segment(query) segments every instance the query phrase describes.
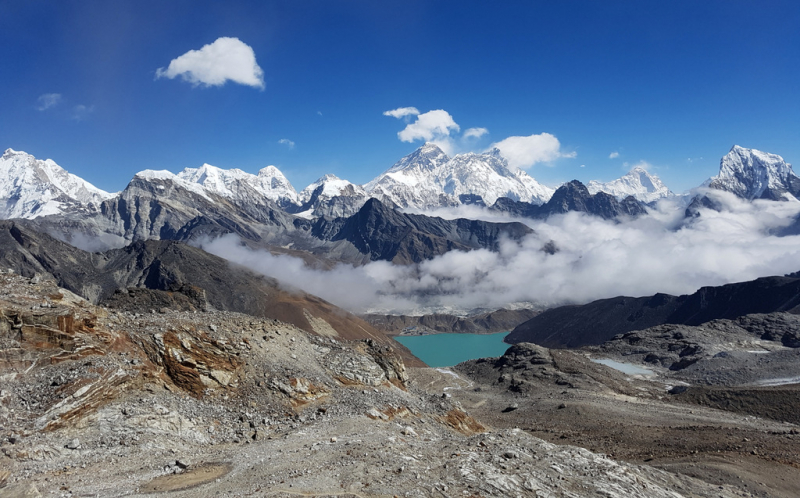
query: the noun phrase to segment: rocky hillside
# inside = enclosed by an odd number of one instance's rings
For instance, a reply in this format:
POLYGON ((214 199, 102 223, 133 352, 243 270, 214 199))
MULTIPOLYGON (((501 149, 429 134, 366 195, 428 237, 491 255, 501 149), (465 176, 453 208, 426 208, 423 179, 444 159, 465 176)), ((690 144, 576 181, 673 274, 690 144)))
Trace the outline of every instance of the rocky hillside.
MULTIPOLYGON (((751 384, 755 379, 767 380, 773 375, 798 378, 798 349, 787 348, 778 341, 761 339, 756 329, 776 331, 798 319, 793 315, 774 317, 761 315, 734 321, 720 321, 699 327, 668 325, 624 335, 603 345, 575 351, 561 349, 553 350, 527 343, 514 344, 502 357, 467 361, 453 368, 461 377, 460 388, 447 391, 474 416, 497 427, 516 427, 556 444, 575 444, 614 456, 631 464, 646 464, 682 476, 696 476, 719 485, 735 484, 742 496, 794 498, 800 482, 796 446, 800 440, 798 425, 798 385, 751 384), (699 358, 695 364, 674 371, 655 362, 642 362, 652 350, 653 356, 699 358), (614 368, 593 361, 611 358, 623 363, 614 368), (638 373, 617 371, 639 366, 638 373)), ((695 489, 675 488, 676 494, 691 494, 695 489)), ((650 496, 645 491, 634 496, 650 496)))
POLYGON ((348 218, 327 219, 322 217, 314 224, 311 233, 322 240, 335 241, 348 241, 368 260, 383 260, 401 264, 419 262, 453 250, 467 251, 480 248, 495 250, 503 236, 516 241, 533 231, 522 223, 493 223, 466 219, 446 220, 441 218, 402 213, 375 199, 370 199, 356 214, 348 218))
POLYGON ((51 276, 61 286, 95 303, 106 302, 118 308, 143 312, 157 311, 163 308, 197 310, 209 309, 244 313, 258 317, 277 319, 294 325, 301 329, 318 335, 350 340, 370 339, 396 347, 412 365, 422 365, 405 348, 357 317, 317 297, 298 290, 292 291, 274 279, 255 274, 244 268, 235 266, 198 248, 174 241, 150 241, 134 243, 124 248, 98 253, 84 252, 46 235, 29 230, 21 222, 0 222, 0 268, 11 268, 23 275, 31 277, 44 275, 51 276), (163 292, 142 293, 141 289, 163 292))
POLYGON ((266 495, 285 497, 301 495, 456 495, 503 496, 532 494, 625 497, 644 492, 653 497, 735 497, 735 487, 713 485, 646 466, 623 464, 581 448, 554 445, 518 430, 492 429, 467 414, 455 400, 435 395, 414 383, 398 354, 371 341, 350 342, 310 334, 280 321, 227 312, 166 310, 142 314, 97 307, 44 279, 32 280, 5 272, 0 275, 0 374, 0 494, 6 496, 147 494, 172 492, 175 496, 266 495))
POLYGON ((736 283, 715 287, 703 287, 691 295, 675 296, 661 294, 645 297, 618 297, 600 300, 580 306, 566 306, 548 310, 515 328, 505 339, 508 343, 531 342, 548 347, 567 347, 572 348, 593 344, 600 344, 618 334, 646 328, 662 324, 676 324, 697 325, 719 318, 731 319, 754 313, 786 312, 800 314, 800 277, 792 275, 783 277, 766 277, 747 282, 736 283))

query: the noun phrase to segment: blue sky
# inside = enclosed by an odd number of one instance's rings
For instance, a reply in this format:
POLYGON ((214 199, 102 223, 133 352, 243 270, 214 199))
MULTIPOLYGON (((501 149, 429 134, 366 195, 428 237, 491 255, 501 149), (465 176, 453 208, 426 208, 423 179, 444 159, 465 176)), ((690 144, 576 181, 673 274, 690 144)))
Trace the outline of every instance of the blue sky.
POLYGON ((720 158, 735 144, 780 154, 788 161, 800 165, 800 1, 519 1, 497 2, 445 1, 260 1, 254 2, 5 0, 0 3, 0 103, 0 149, 12 148, 50 159, 106 190, 121 190, 135 172, 146 168, 176 171, 205 163, 254 172, 270 163, 280 167, 298 190, 327 172, 362 184, 423 143, 401 141, 397 134, 420 116, 396 119, 383 112, 413 106, 421 113, 444 109, 459 128, 448 137, 455 151, 480 151, 509 137, 549 134, 557 138, 559 158, 527 165, 529 174, 551 186, 567 180, 614 179, 642 160, 675 191, 687 190, 717 172, 720 158), (219 87, 194 84, 169 71, 171 62, 222 37, 234 38, 250 49, 262 74, 256 85, 228 81, 219 87), (467 129, 488 129, 482 136, 465 139, 467 129))

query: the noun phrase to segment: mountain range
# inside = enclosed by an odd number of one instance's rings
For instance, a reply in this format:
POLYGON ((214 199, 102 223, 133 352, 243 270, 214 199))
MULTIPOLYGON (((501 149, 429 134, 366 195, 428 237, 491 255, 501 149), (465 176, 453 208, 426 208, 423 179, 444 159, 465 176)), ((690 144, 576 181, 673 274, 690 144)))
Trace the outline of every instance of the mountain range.
MULTIPOLYGON (((245 210, 278 210, 307 219, 345 217, 353 215, 372 197, 396 207, 423 212, 435 208, 468 204, 492 206, 500 202, 500 210, 520 213, 525 210, 504 208, 518 202, 540 207, 547 203, 557 190, 541 184, 521 170, 512 171, 498 150, 482 153, 467 153, 449 157, 436 145, 427 143, 363 186, 329 175, 324 176, 298 193, 285 176, 274 166, 265 167, 254 175, 235 168, 227 170, 205 164, 199 168, 188 168, 176 174, 166 171, 147 170, 137 173, 127 188, 116 195, 102 191, 83 179, 70 174, 51 160, 39 160, 23 152, 7 149, 0 160, 0 218, 33 218, 74 213, 97 213, 104 201, 124 198, 131 187, 145 181, 160 185, 154 194, 164 194, 172 187, 213 202, 220 198, 245 210)), ((800 195, 800 179, 780 156, 737 146, 721 159, 719 174, 705 182, 701 187, 731 192, 746 200, 765 198, 777 200, 800 195)), ((603 192, 623 201, 629 197, 646 204, 674 195, 657 176, 638 166, 620 178, 609 182, 589 181, 585 186, 590 196, 603 192)))
MULTIPOLYGON (((50 160, 40 160, 9 148, 0 159, 0 218, 28 218, 36 229, 89 251, 123 247, 134 241, 173 240, 197 243, 233 232, 248 245, 300 256, 323 267, 339 261, 358 265, 378 259, 403 264, 418 263, 453 250, 496 249, 502 237, 518 240, 531 232, 529 228, 518 222, 500 223, 465 219, 447 220, 425 214, 429 209, 466 204, 480 205, 512 217, 541 219, 574 211, 612 220, 643 215, 656 199, 675 196, 657 177, 639 166, 620 179, 607 183, 570 181, 554 190, 541 185, 523 171, 512 171, 497 149, 483 154, 469 153, 449 157, 436 145, 426 144, 362 187, 329 174, 298 193, 277 167, 267 166, 254 175, 237 169, 225 170, 206 164, 199 168, 187 168, 177 174, 166 171, 145 170, 137 173, 122 192, 108 193, 69 173, 50 160)), ((705 208, 721 210, 719 202, 705 193, 724 190, 745 199, 795 200, 800 193, 800 179, 780 156, 735 146, 721 159, 720 173, 691 194, 680 197, 689 217, 696 217, 705 208)))

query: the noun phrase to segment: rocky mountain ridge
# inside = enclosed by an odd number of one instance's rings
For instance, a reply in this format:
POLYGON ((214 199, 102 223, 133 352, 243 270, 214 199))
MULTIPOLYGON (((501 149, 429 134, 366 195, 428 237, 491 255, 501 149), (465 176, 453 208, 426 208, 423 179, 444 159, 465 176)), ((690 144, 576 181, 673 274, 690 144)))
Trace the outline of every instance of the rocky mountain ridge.
POLYGON ((490 209, 496 211, 508 213, 513 216, 537 219, 545 219, 551 215, 564 214, 570 212, 580 212, 600 217, 604 219, 615 219, 623 216, 634 217, 646 214, 646 209, 642 202, 630 195, 621 201, 612 195, 602 191, 592 194, 580 181, 574 180, 559 187, 546 203, 539 205, 503 198, 499 199, 490 209))
POLYGON ((734 319, 748 314, 782 312, 800 314, 800 278, 795 274, 790 275, 767 277, 745 282, 733 283, 715 287, 703 287, 691 295, 674 296, 665 294, 641 297, 631 297, 623 296, 600 300, 583 305, 559 307, 547 310, 515 328, 504 340, 509 343, 530 342, 553 348, 575 348, 583 346, 600 344, 619 334, 665 324, 697 325, 717 319, 734 319))
MULTIPOLYGON (((0 221, 0 268, 8 268, 28 277, 50 277, 59 285, 94 303, 114 302, 118 308, 128 309, 129 301, 152 304, 151 308, 142 308, 146 312, 163 308, 207 309, 245 313, 253 316, 281 320, 313 334, 344 339, 370 339, 380 343, 395 344, 383 334, 359 318, 317 297, 298 290, 289 291, 290 285, 259 275, 199 249, 176 241, 139 241, 122 248, 99 253, 86 252, 33 230, 23 222, 0 221), (152 291, 144 294, 141 289, 152 291), (159 293, 168 293, 171 297, 159 293)), ((401 351, 409 364, 421 364, 405 348, 397 344, 396 349, 401 351)))

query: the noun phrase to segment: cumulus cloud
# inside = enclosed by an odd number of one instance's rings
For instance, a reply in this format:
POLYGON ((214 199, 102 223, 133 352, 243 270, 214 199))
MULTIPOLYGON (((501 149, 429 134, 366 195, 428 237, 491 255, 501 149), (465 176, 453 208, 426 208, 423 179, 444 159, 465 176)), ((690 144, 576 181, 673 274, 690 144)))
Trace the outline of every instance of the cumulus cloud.
POLYGON ((292 150, 295 146, 295 142, 291 140, 284 138, 283 138, 278 141, 279 144, 285 145, 292 150))
MULTIPOLYGON (((542 307, 585 302, 619 295, 640 296, 661 292, 676 294, 690 293, 705 285, 718 285, 800 270, 800 236, 778 237, 771 233, 790 222, 800 211, 800 203, 762 201, 744 202, 727 193, 711 192, 724 207, 722 212, 703 209, 700 217, 687 221, 683 217, 684 204, 679 200, 664 200, 646 216, 617 223, 573 212, 552 217, 545 221, 522 220, 536 231, 520 242, 508 240, 501 242, 498 252, 479 250, 468 252, 454 251, 416 265, 396 266, 386 262, 374 262, 361 266, 338 265, 331 271, 311 270, 299 259, 284 255, 276 256, 244 247, 234 235, 203 243, 202 247, 208 251, 294 285, 352 311, 374 311, 404 313, 440 311, 464 311, 481 308, 496 308, 515 303, 525 303, 542 307), (554 254, 542 251, 542 247, 551 240, 559 250, 554 254)), ((494 221, 501 219, 499 214, 469 206, 453 210, 440 210, 435 214, 445 217, 470 216, 494 221)))
POLYGON ((264 89, 263 71, 256 61, 255 53, 251 47, 237 38, 229 37, 221 37, 212 43, 204 46, 198 50, 192 50, 172 60, 167 68, 159 68, 156 72, 156 79, 164 77, 172 79, 178 76, 194 85, 215 86, 221 86, 230 81, 244 85, 264 89))
POLYGON ((412 142, 418 140, 432 141, 435 139, 449 137, 451 131, 459 131, 460 127, 449 113, 443 110, 433 110, 422 114, 417 114, 417 119, 413 122, 408 124, 402 131, 398 132, 398 136, 402 142, 412 142))
POLYGON ((614 159, 619 157, 620 156, 619 152, 615 151, 609 154, 609 159, 614 159))
POLYGON ((527 169, 538 163, 549 163, 559 158, 569 158, 576 157, 576 152, 565 153, 561 151, 561 144, 555 136, 549 133, 542 133, 528 136, 512 136, 491 145, 490 148, 498 148, 501 154, 508 162, 510 167, 521 169, 527 169))
POLYGON ((470 128, 465 131, 463 135, 463 139, 479 138, 487 134, 489 129, 481 127, 473 127, 475 128, 470 128))
POLYGON ((48 93, 42 95, 38 97, 36 109, 40 111, 44 111, 57 105, 62 99, 62 95, 58 93, 48 93))
POLYGON ((406 117, 419 115, 420 113, 417 108, 413 107, 403 107, 392 110, 386 111, 382 115, 400 119, 406 117))
POLYGON ((384 115, 399 118, 417 117, 414 121, 409 123, 406 127, 397 134, 401 141, 409 143, 420 140, 433 143, 440 147, 445 153, 450 154, 455 153, 455 143, 450 133, 460 132, 460 127, 449 113, 444 110, 432 110, 421 114, 415 107, 406 107, 384 112, 384 115))

